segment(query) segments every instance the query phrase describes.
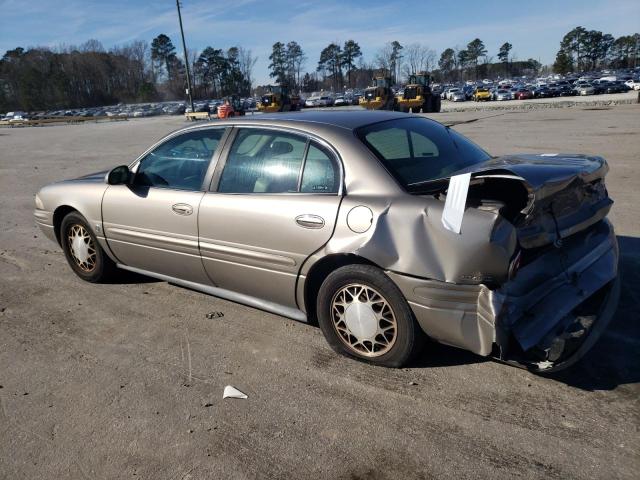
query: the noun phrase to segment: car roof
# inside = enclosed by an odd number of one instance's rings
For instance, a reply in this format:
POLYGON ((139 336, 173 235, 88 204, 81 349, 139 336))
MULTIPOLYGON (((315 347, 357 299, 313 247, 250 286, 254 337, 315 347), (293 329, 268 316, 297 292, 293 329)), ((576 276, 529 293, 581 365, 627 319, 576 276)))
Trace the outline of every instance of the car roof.
POLYGON ((350 111, 315 111, 287 112, 252 115, 247 115, 240 117, 233 117, 223 120, 215 121, 206 125, 228 123, 232 124, 239 123, 253 123, 257 125, 289 124, 295 126, 312 128, 320 125, 337 128, 352 130, 368 125, 388 120, 413 117, 411 115, 399 112, 386 111, 354 110, 350 111))

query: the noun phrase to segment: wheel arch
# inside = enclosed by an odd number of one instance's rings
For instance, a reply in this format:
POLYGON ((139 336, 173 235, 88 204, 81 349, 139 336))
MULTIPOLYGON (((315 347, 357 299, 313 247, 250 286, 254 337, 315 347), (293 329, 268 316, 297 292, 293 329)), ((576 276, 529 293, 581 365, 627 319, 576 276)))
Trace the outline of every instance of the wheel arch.
POLYGON ((351 253, 329 254, 313 264, 306 276, 304 281, 303 296, 303 300, 309 324, 317 325, 318 321, 316 313, 316 300, 320 287, 329 274, 339 268, 349 265, 360 264, 373 266, 384 270, 380 266, 369 260, 361 256, 351 253))
POLYGON ((56 238, 59 245, 61 245, 61 233, 60 231, 63 219, 70 213, 77 212, 81 214, 78 209, 72 206, 68 205, 62 205, 57 207, 54 211, 53 216, 53 225, 56 238))

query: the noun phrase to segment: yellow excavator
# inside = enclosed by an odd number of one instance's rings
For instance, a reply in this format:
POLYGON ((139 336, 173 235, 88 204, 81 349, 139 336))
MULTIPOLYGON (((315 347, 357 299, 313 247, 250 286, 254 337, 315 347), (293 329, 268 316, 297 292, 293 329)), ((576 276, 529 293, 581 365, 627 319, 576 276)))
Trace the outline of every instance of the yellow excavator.
POLYGON ((391 77, 383 71, 381 71, 373 77, 373 86, 366 88, 362 97, 360 96, 359 105, 369 110, 395 110, 396 108, 395 104, 396 100, 391 87, 391 77))
POLYGON ((405 87, 403 93, 396 96, 396 102, 397 110, 408 112, 419 113, 421 109, 423 113, 435 113, 440 112, 441 106, 441 100, 439 95, 433 93, 430 86, 431 78, 427 72, 420 72, 419 73, 410 75, 408 83, 405 87))
POLYGON ((277 86, 269 86, 267 92, 261 97, 257 107, 260 112, 267 113, 280 112, 295 111, 299 109, 299 97, 294 95, 290 95, 288 87, 289 86, 283 85, 277 86))

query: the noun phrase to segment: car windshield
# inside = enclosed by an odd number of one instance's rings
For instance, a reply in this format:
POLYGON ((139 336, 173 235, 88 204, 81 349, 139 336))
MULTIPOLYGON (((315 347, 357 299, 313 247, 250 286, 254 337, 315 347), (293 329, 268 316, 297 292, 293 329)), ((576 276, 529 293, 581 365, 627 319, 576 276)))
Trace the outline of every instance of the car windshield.
POLYGON ((413 192, 427 191, 426 184, 449 177, 455 172, 475 164, 484 162, 491 158, 489 154, 457 132, 436 122, 421 118, 403 118, 381 122, 356 129, 356 135, 379 159, 387 169, 406 190, 413 192))

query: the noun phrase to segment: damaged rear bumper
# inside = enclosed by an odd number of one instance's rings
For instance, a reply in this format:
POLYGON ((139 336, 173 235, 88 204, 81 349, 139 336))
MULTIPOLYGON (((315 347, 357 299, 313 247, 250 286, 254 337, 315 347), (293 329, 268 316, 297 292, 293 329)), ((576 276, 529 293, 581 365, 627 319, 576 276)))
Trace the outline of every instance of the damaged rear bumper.
POLYGON ((484 285, 460 285, 406 276, 392 272, 388 272, 407 299, 421 327, 427 334, 443 343, 463 348, 484 356, 492 355, 500 360, 536 371, 552 371, 567 367, 583 356, 597 340, 615 312, 619 294, 618 266, 619 256, 617 241, 611 225, 606 219, 564 240, 560 248, 549 247, 519 269, 515 277, 498 288, 491 289, 484 285))

